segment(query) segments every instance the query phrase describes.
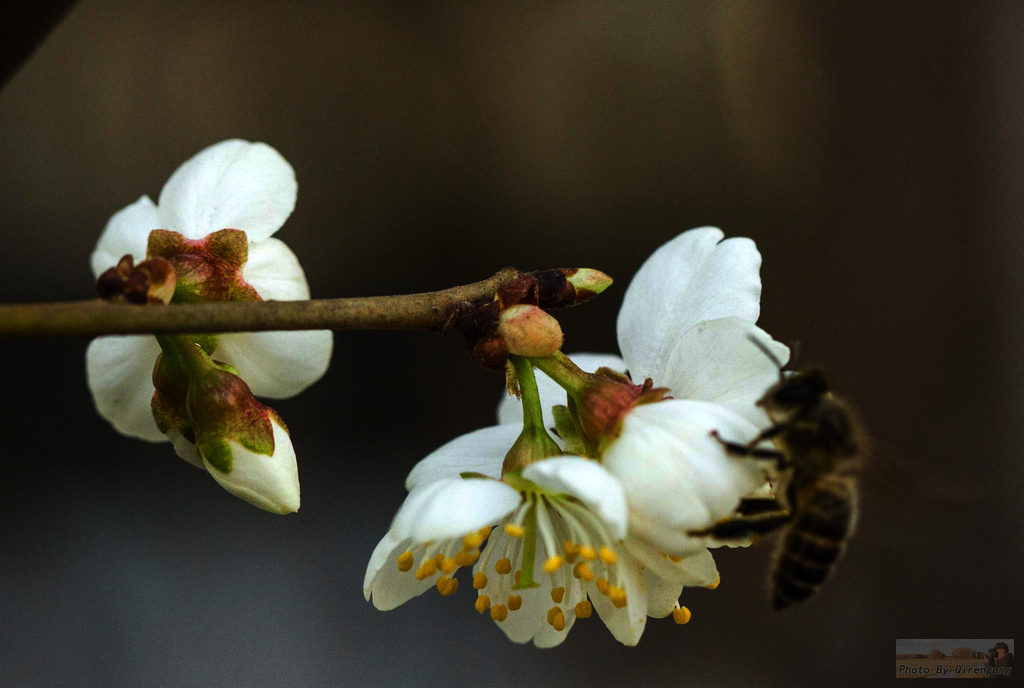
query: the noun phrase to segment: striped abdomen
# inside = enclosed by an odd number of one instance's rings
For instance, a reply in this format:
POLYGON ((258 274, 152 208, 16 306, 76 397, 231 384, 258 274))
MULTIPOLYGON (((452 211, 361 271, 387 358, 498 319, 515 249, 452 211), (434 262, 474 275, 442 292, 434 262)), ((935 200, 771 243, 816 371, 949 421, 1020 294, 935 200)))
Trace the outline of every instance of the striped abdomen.
POLYGON ((782 535, 771 578, 774 608, 780 609, 805 600, 817 591, 827 578, 855 524, 857 493, 853 478, 834 476, 825 476, 806 486, 796 496, 794 517, 782 535))

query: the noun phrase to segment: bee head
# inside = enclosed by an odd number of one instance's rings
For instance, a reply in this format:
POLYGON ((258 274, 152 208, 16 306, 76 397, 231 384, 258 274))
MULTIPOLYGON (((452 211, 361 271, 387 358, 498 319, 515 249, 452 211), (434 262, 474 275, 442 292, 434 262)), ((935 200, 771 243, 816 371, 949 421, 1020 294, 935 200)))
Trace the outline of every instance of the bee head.
POLYGON ((772 385, 757 403, 759 407, 763 408, 771 417, 776 418, 784 417, 819 403, 822 398, 828 394, 828 384, 821 371, 813 368, 803 370, 783 377, 776 384, 772 385))

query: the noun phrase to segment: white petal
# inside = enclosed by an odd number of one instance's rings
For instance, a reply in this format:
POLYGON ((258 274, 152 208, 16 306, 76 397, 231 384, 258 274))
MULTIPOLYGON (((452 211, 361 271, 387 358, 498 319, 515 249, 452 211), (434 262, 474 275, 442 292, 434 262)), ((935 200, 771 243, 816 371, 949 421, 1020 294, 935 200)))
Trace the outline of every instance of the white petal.
POLYGON ((548 648, 557 646, 566 639, 576 620, 575 605, 587 597, 579 580, 569 575, 569 584, 566 588, 563 598, 563 602, 559 605, 562 609, 565 621, 565 625, 562 631, 556 631, 552 625, 546 623, 546 613, 545 622, 541 624, 533 639, 534 645, 539 648, 548 648))
POLYGON ((505 621, 495 622, 511 641, 524 644, 534 638, 546 623, 546 612, 552 605, 549 588, 543 584, 550 579, 542 570, 543 546, 537 542, 538 553, 534 562, 534 580, 541 584, 537 587, 518 590, 511 589, 515 568, 521 564, 522 539, 509 538, 500 527, 493 532, 473 572, 482 571, 488 576, 488 584, 479 592, 490 597, 492 606, 499 604, 505 605, 510 594, 521 595, 522 607, 515 611, 509 611, 505 621), (497 574, 494 565, 504 555, 512 560, 513 574, 497 574))
POLYGON ((374 606, 381 611, 391 610, 412 598, 435 587, 437 578, 433 576, 417 581, 413 571, 402 572, 398 569, 397 558, 411 546, 410 540, 396 540, 389 531, 376 547, 370 559, 364 579, 364 596, 368 601, 372 598, 374 606))
POLYGON ((779 380, 779 367, 748 338, 754 337, 771 351, 783 365, 788 361, 789 351, 786 346, 775 341, 756 325, 738 318, 732 317, 698 323, 683 335, 671 350, 664 377, 656 383, 671 388, 673 398, 711 401, 727 407, 759 427, 766 427, 769 419, 755 404, 769 386, 779 380))
POLYGON ((236 368, 256 396, 280 399, 293 397, 321 378, 328 368, 333 344, 333 332, 325 330, 285 331, 224 334, 218 336, 218 346, 213 355, 215 359, 229 363, 236 368))
POLYGON ((756 428, 747 421, 726 409, 711 403, 683 400, 669 400, 637 407, 624 418, 621 436, 605 451, 602 464, 622 482, 630 510, 630 529, 640 534, 657 547, 671 554, 687 555, 699 549, 699 541, 686 535, 686 531, 705 527, 715 520, 727 516, 735 509, 740 499, 764 483, 763 469, 756 461, 727 456, 720 443, 710 436, 711 430, 717 430, 728 440, 743 442, 756 435, 756 428))
POLYGON ((195 445, 186 438, 175 428, 170 428, 166 434, 166 438, 171 441, 178 456, 196 467, 205 469, 204 462, 195 445))
POLYGON ((645 628, 648 611, 648 595, 644 582, 640 565, 625 552, 621 552, 618 570, 621 576, 618 585, 626 591, 627 605, 622 608, 615 607, 610 598, 591 588, 590 598, 597 613, 616 639, 625 645, 632 646, 637 644, 645 628))
POLYGON ((139 200, 117 212, 111 217, 102 233, 90 258, 90 263, 95 278, 113 266, 126 254, 131 254, 137 263, 145 259, 149 231, 160 228, 156 207, 148 196, 142 196, 139 200))
POLYGON ((734 316, 753 323, 759 315, 760 279, 758 274, 761 258, 753 242, 745 238, 733 238, 722 241, 723 234, 720 229, 705 227, 684 232, 658 249, 646 261, 628 287, 617 324, 619 346, 635 382, 652 377, 657 385, 665 372, 669 354, 676 341, 693 326, 702 321, 734 316))
POLYGON ((306 300, 310 298, 310 293, 304 272, 296 256, 285 243, 275 238, 269 238, 262 241, 250 243, 248 247, 248 259, 242 270, 242 278, 255 289, 262 299, 283 301, 294 300, 306 300))
POLYGON ((217 482, 229 492, 257 507, 276 514, 285 514, 297 511, 300 505, 300 493, 296 457, 289 435, 277 422, 271 420, 275 448, 272 456, 255 453, 235 442, 230 443, 232 454, 232 468, 229 474, 222 473, 204 460, 207 469, 217 482))
POLYGON ((626 498, 620 482, 598 462, 578 457, 564 456, 536 462, 526 467, 523 472, 523 477, 551 491, 568 494, 578 499, 605 522, 612 538, 618 540, 625 537, 627 525, 626 498))
POLYGON ((717 582, 719 577, 713 558, 708 550, 704 548, 678 562, 671 561, 667 555, 637 538, 629 538, 626 543, 629 552, 643 567, 645 584, 648 592, 648 615, 657 618, 668 616, 674 608, 684 586, 705 586, 717 582))
POLYGON ((222 142, 205 149, 179 167, 164 187, 159 198, 159 212, 164 228, 180 232, 189 239, 201 239, 211 232, 226 228, 243 229, 252 243, 269 237, 281 227, 294 208, 297 190, 297 185, 293 169, 275 149, 263 143, 252 143, 236 139, 222 142))
POLYGON ((86 369, 88 385, 98 412, 122 434, 154 442, 168 441, 158 429, 151 413, 151 400, 155 391, 152 380, 152 371, 161 349, 153 336, 148 335, 100 337, 91 342, 86 353, 86 369))
POLYGON ((416 464, 408 476, 405 485, 407 490, 445 478, 453 478, 464 472, 480 473, 498 480, 501 476, 501 469, 505 456, 520 434, 521 427, 514 425, 499 425, 485 428, 463 435, 449 442, 433 452, 416 464))
POLYGON ((436 481, 414 488, 406 498, 395 517, 390 530, 396 539, 410 539, 414 542, 421 543, 431 540, 455 538, 494 524, 518 506, 521 499, 520 493, 502 482, 485 478, 450 478, 436 481))
MULTIPOLYGON (((543 411, 545 427, 554 428, 554 419, 551 409, 553 405, 566 405, 566 393, 560 386, 544 373, 539 370, 535 371, 543 411)), ((593 372, 602 367, 608 367, 620 372, 626 372, 625 364, 620 357, 610 354, 579 353, 570 355, 571 360, 584 371, 593 372)), ((521 426, 523 421, 522 402, 516 397, 505 394, 499 404, 498 423, 515 423, 521 426)))

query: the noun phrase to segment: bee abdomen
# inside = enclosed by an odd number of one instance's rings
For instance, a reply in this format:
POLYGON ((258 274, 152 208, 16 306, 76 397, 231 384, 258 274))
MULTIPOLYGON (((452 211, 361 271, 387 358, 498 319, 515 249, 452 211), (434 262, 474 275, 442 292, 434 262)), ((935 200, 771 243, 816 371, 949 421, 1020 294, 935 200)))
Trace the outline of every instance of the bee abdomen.
POLYGON ((835 478, 807 486, 797 498, 797 515, 784 534, 777 556, 772 577, 773 601, 775 608, 779 609, 805 600, 815 593, 826 580, 834 564, 841 554, 846 539, 852 531, 855 519, 855 491, 852 481, 835 478))

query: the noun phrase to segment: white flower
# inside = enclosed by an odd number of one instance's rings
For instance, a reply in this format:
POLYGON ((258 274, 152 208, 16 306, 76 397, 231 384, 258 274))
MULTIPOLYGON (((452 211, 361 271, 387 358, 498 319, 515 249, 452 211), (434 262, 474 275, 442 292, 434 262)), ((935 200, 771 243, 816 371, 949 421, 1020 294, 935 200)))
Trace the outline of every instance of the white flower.
MULTIPOLYGON (((640 541, 671 554, 689 556, 717 543, 685 535, 731 514, 743 496, 764 485, 763 466, 754 460, 731 458, 709 434, 713 429, 733 441, 747 441, 770 422, 754 403, 780 375, 774 363, 748 339, 754 337, 785 362, 789 351, 753 324, 759 315, 760 283, 760 256, 751 240, 743 238, 724 239, 721 231, 713 227, 687 230, 651 255, 629 285, 618 320, 618 340, 624 356, 581 353, 570 358, 588 373, 603 367, 629 373, 637 384, 651 377, 655 386, 668 388, 672 399, 633 407, 622 417, 619 435, 596 458, 621 481, 628 503, 630 532, 640 541)), ((546 375, 537 375, 547 425, 553 425, 550 406, 565 403, 565 392, 546 375)), ((523 410, 514 398, 505 398, 498 408, 499 423, 521 424, 523 410)))
POLYGON ((504 456, 520 432, 516 425, 499 425, 464 435, 435 451, 412 470, 405 485, 411 491, 369 561, 363 594, 380 609, 389 610, 433 587, 446 596, 457 590, 456 570, 472 565, 477 612, 487 612, 512 641, 550 647, 561 643, 577 618, 588 618, 594 608, 616 638, 627 645, 637 644, 648 616, 666 616, 674 612, 683 585, 714 585, 718 576, 709 554, 677 559, 628 538, 625 497, 619 481, 595 461, 569 456, 541 460, 499 481, 504 456), (528 581, 522 569, 531 570, 536 587, 516 587, 528 581), (480 477, 460 477, 468 472, 480 477))
MULTIPOLYGON (((95 277, 129 253, 138 262, 145 258, 149 231, 160 228, 181 233, 186 239, 199 240, 220 229, 238 229, 247 233, 249 257, 242 270, 242 279, 254 288, 263 300, 308 300, 310 291, 298 260, 283 242, 270 236, 280 228, 294 208, 297 186, 293 169, 276 150, 265 144, 231 139, 205 149, 178 168, 165 185, 155 205, 147 195, 115 214, 109 221, 90 259, 95 277)), ((154 336, 109 336, 93 340, 87 351, 87 378, 97 409, 120 433, 155 442, 168 440, 157 427, 150 410, 153 366, 160 350, 154 336)), ((234 367, 256 395, 284 399, 299 393, 322 376, 329 362, 333 339, 330 331, 219 334, 213 357, 234 367)))

